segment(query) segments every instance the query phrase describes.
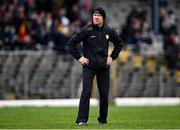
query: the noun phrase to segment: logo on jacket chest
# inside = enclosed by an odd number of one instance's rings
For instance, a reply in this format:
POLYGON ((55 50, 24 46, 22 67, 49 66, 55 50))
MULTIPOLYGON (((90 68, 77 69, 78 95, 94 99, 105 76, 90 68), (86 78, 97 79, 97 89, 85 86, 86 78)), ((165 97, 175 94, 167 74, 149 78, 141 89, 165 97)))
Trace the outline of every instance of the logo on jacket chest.
POLYGON ((109 39, 109 35, 107 34, 105 35, 107 40, 109 39))

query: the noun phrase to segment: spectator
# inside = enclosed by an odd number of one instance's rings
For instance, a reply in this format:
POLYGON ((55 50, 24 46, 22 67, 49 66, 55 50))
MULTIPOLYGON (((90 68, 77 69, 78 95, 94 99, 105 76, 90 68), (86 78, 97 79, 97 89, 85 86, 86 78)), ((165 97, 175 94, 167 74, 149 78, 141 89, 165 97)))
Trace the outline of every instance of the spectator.
POLYGON ((140 35, 141 27, 141 23, 140 19, 138 19, 135 15, 137 14, 133 12, 135 11, 133 11, 127 18, 126 24, 123 28, 120 34, 120 35, 122 39, 125 43, 126 45, 130 45, 129 44, 133 46, 135 49, 139 49, 138 40, 140 35))
POLYGON ((168 10, 165 8, 161 8, 160 13, 160 29, 161 33, 163 36, 163 42, 164 56, 167 63, 167 65, 170 70, 173 70, 177 68, 177 65, 180 53, 179 45, 180 43, 178 35, 178 31, 177 27, 176 18, 174 12, 172 10, 168 10))
POLYGON ((142 24, 141 32, 140 41, 147 44, 152 44, 152 40, 153 34, 148 22, 146 21, 145 20, 142 24))
POLYGON ((176 32, 173 30, 169 30, 168 35, 167 35, 165 40, 164 43, 164 51, 165 59, 167 62, 168 68, 172 70, 177 69, 178 58, 179 60, 180 58, 180 40, 179 40, 177 32, 176 32))

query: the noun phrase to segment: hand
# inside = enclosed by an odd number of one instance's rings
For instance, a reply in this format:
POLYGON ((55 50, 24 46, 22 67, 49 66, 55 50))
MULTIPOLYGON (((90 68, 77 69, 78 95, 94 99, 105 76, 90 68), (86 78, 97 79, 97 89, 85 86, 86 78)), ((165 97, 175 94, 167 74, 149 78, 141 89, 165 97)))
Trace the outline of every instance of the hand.
POLYGON ((113 59, 109 56, 108 55, 106 64, 109 65, 113 62, 113 59))
POLYGON ((83 65, 88 65, 89 63, 89 59, 88 59, 83 56, 79 59, 79 62, 83 65))

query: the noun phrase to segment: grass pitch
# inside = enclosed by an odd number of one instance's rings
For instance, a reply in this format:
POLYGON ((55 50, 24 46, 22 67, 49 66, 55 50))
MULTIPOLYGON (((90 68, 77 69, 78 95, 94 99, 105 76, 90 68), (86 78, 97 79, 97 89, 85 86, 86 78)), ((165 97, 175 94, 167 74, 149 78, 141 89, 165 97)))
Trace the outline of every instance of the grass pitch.
POLYGON ((16 129, 180 129, 180 106, 172 106, 150 107, 120 107, 110 106, 109 108, 108 125, 98 125, 97 119, 98 115, 98 107, 90 107, 90 115, 88 123, 88 126, 76 126, 75 122, 77 111, 78 109, 73 107, 63 108, 52 108, 48 107, 36 108, 0 108, 0 129, 10 129, 8 128, 16 129))

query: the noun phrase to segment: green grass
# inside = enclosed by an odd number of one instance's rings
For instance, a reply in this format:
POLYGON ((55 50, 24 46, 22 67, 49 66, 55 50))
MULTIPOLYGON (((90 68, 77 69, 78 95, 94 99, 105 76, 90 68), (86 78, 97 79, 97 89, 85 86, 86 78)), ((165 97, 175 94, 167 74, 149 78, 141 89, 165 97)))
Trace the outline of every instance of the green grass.
POLYGON ((120 129, 174 129, 180 129, 180 106, 173 106, 151 107, 120 107, 110 106, 109 109, 108 124, 103 126, 99 126, 97 122, 98 112, 98 107, 91 107, 90 112, 90 116, 88 126, 76 126, 75 121, 77 112, 77 108, 47 108, 49 107, 43 108, 0 108, 0 128, 7 128, 5 129, 11 128, 16 129, 14 128, 21 129, 82 129, 120 129))

